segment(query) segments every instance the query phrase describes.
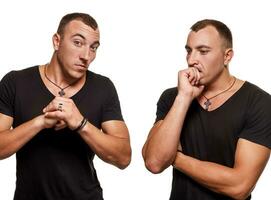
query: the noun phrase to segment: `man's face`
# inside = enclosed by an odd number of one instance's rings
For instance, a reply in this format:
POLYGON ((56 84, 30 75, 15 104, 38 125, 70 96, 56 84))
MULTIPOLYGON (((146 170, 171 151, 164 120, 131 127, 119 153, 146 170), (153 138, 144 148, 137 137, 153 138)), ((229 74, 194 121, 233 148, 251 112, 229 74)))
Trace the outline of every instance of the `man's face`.
POLYGON ((218 77, 225 68, 226 60, 225 54, 229 49, 225 49, 223 40, 218 33, 215 28, 211 26, 208 26, 196 32, 192 31, 188 34, 187 43, 185 47, 187 51, 187 55, 186 59, 189 67, 193 67, 197 68, 200 73, 200 80, 199 84, 204 85, 209 83, 213 80, 218 77))
POLYGON ((78 20, 73 20, 67 24, 64 30, 63 35, 56 34, 54 37, 54 45, 57 56, 58 63, 66 75, 75 78, 79 78, 83 76, 88 68, 90 63, 93 61, 96 56, 96 51, 99 45, 99 29, 94 30, 82 22, 78 20))

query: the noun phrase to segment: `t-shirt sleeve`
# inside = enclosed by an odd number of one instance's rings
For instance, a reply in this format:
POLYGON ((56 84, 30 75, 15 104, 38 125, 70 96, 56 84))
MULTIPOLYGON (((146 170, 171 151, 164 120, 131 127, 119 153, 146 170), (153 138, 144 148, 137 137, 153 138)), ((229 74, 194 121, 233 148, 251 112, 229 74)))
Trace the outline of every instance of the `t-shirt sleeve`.
POLYGON ((264 92, 262 93, 258 93, 254 94, 253 100, 251 102, 249 108, 246 113, 246 117, 245 126, 239 136, 241 138, 243 138, 255 143, 271 148, 271 96, 264 92))
POLYGON ((111 120, 119 120, 123 121, 120 104, 117 92, 113 83, 110 79, 107 79, 108 81, 106 88, 107 96, 105 100, 105 102, 103 106, 103 113, 102 122, 108 121, 111 120))
POLYGON ((3 77, 0 83, 0 113, 13 117, 14 115, 14 106, 15 92, 15 88, 14 71, 10 72, 3 77))
POLYGON ((172 106, 174 101, 177 94, 177 90, 176 88, 172 88, 164 91, 160 97, 157 103, 157 107, 155 123, 160 120, 163 120, 166 116, 172 106))

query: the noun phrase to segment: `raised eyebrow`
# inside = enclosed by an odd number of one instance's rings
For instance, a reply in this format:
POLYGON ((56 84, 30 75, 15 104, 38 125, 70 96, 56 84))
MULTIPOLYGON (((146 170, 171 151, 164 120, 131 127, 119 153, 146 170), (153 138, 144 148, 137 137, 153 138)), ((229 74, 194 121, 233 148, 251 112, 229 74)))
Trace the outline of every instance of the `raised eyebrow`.
POLYGON ((86 38, 81 34, 77 33, 71 36, 74 37, 78 36, 85 40, 86 38))

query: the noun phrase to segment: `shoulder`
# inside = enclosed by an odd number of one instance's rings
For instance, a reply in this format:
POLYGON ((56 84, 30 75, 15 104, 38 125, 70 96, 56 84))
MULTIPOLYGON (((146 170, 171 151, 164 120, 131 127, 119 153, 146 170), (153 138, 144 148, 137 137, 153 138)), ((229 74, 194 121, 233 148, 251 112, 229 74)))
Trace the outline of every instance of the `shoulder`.
POLYGON ((243 88, 242 94, 240 98, 242 97, 242 102, 245 107, 244 108, 246 114, 244 120, 245 123, 243 128, 244 128, 240 135, 240 137, 265 146, 271 149, 271 131, 270 133, 271 127, 271 96, 265 91, 259 87, 251 83, 246 82, 243 88))
POLYGON ((17 82, 15 81, 22 79, 20 78, 30 79, 28 78, 33 78, 33 76, 36 72, 38 70, 38 66, 34 66, 32 67, 27 68, 20 70, 13 70, 9 72, 3 77, 2 81, 13 81, 17 82))
POLYGON ((247 98, 248 99, 248 103, 252 106, 253 106, 257 104, 259 105, 264 104, 271 104, 271 98, 270 94, 265 91, 259 87, 249 82, 245 82, 243 86, 243 92, 247 98))
POLYGON ((178 92, 177 87, 172 87, 174 88, 169 88, 163 91, 163 93, 161 95, 160 100, 173 101, 174 101, 174 100, 176 97, 178 92))
POLYGON ((244 105, 246 105, 246 120, 249 124, 249 126, 251 126, 257 124, 261 124, 265 122, 270 125, 268 125, 271 130, 271 96, 265 91, 259 87, 251 83, 247 82, 246 82, 244 86, 246 90, 244 93, 243 98, 242 100, 244 105))
POLYGON ((177 91, 177 87, 172 87, 174 88, 169 88, 165 90, 164 90, 159 99, 157 103, 157 106, 160 108, 165 108, 163 109, 168 110, 172 105, 177 95, 178 89, 177 91))
POLYGON ((87 74, 88 81, 91 81, 92 84, 98 84, 102 86, 112 85, 114 83, 110 80, 111 79, 103 75, 90 71, 88 71, 87 74))
POLYGON ((116 89, 112 81, 107 77, 100 74, 95 73, 91 71, 88 71, 87 74, 87 87, 93 91, 96 91, 93 93, 104 95, 109 97, 109 99, 112 95, 116 95, 117 93, 116 89))
POLYGON ((270 96, 270 94, 265 91, 258 86, 254 84, 247 81, 246 81, 243 86, 244 89, 247 93, 252 94, 256 94, 266 96, 270 96))

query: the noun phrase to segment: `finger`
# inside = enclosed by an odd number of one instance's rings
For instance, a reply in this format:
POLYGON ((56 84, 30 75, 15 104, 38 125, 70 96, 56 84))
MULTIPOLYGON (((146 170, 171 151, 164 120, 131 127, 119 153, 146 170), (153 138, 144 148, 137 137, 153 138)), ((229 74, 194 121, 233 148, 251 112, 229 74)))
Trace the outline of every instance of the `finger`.
POLYGON ((64 115, 63 112, 56 110, 58 111, 47 112, 45 113, 45 117, 48 118, 52 119, 63 120, 64 119, 64 115))
POLYGON ((191 85, 195 85, 196 79, 196 73, 195 68, 190 68, 191 73, 189 74, 191 74, 189 78, 189 83, 190 81, 191 85))
POLYGON ((59 122, 55 125, 55 129, 56 131, 59 130, 63 129, 67 127, 67 124, 62 120, 58 121, 59 122))
POLYGON ((200 74, 199 70, 196 70, 197 74, 197 78, 196 85, 198 85, 201 77, 200 74))
POLYGON ((58 108, 60 102, 58 102, 54 100, 50 102, 43 110, 44 113, 47 112, 55 111, 59 109, 58 108))
POLYGON ((44 114, 46 112, 56 111, 57 110, 62 110, 63 105, 65 104, 66 105, 70 104, 70 103, 72 100, 68 98, 60 97, 55 97, 43 110, 44 114))

